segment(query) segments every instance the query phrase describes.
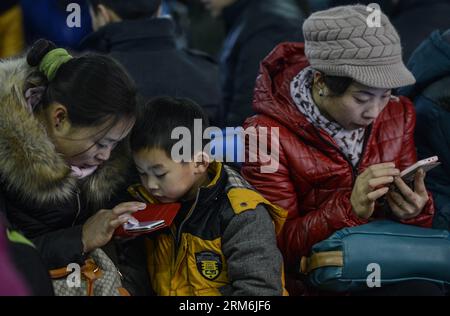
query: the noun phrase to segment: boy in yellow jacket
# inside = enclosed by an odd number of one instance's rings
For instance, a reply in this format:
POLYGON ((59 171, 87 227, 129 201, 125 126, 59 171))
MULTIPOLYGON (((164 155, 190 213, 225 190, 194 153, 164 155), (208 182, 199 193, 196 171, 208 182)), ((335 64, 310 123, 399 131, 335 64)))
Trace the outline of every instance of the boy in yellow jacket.
POLYGON ((219 162, 211 162, 208 153, 192 150, 190 154, 191 161, 177 161, 173 158, 172 149, 178 140, 172 138, 172 131, 178 127, 194 135, 194 119, 202 119, 203 131, 207 126, 207 119, 199 106, 186 99, 165 98, 157 98, 147 104, 139 115, 131 136, 131 146, 136 167, 140 175, 142 185, 135 185, 129 189, 135 197, 150 203, 163 203, 180 202, 182 206, 170 228, 150 236, 147 244, 149 273, 153 290, 160 295, 284 295, 282 280, 282 257, 276 245, 276 233, 280 230, 286 215, 285 211, 271 204, 258 193, 235 171, 219 162))

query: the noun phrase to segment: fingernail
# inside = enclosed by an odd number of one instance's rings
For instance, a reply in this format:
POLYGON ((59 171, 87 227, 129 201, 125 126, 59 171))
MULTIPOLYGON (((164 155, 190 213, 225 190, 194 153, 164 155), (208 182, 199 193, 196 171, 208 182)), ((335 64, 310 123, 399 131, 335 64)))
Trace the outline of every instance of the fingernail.
POLYGON ((128 222, 133 225, 138 225, 139 223, 139 221, 135 218, 132 216, 131 215, 128 219, 128 222))
POLYGON ((136 205, 139 210, 142 210, 146 208, 147 206, 147 205, 143 203, 139 203, 136 205))
POLYGON ((130 218, 132 217, 127 214, 123 214, 119 216, 118 219, 122 222, 126 222, 130 220, 130 218))

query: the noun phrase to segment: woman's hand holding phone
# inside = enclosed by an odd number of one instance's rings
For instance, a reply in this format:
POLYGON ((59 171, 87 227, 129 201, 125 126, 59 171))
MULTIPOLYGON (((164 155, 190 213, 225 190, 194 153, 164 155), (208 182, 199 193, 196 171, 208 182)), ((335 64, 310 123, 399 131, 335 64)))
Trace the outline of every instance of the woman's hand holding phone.
POLYGON ((424 183, 425 173, 422 168, 414 175, 414 189, 410 188, 399 176, 395 178, 394 182, 400 193, 391 190, 387 195, 387 201, 394 215, 401 219, 408 219, 413 218, 420 214, 423 208, 429 199, 427 191, 424 183))
POLYGON ((99 210, 96 214, 90 217, 82 227, 82 237, 83 251, 86 253, 96 249, 105 245, 109 242, 112 237, 115 230, 118 227, 129 221, 132 216, 130 215, 133 213, 146 208, 146 204, 138 202, 125 202, 115 206, 112 210, 106 209, 99 210))
POLYGON ((433 156, 417 162, 401 172, 395 168, 395 163, 386 163, 374 164, 368 168, 356 178, 355 184, 351 196, 351 203, 354 212, 358 217, 366 219, 372 216, 375 208, 375 201, 380 198, 386 195, 387 201, 394 215, 401 219, 408 219, 416 217, 422 210, 429 198, 425 185, 424 180, 426 172, 423 170, 430 170, 439 165, 438 156, 433 156))
POLYGON ((357 177, 353 189, 350 200, 354 212, 358 217, 366 219, 372 216, 375 208, 375 201, 385 195, 388 191, 390 186, 394 181, 394 177, 399 176, 400 172, 399 170, 395 168, 395 164, 391 162, 387 163, 375 164, 369 167, 357 177))

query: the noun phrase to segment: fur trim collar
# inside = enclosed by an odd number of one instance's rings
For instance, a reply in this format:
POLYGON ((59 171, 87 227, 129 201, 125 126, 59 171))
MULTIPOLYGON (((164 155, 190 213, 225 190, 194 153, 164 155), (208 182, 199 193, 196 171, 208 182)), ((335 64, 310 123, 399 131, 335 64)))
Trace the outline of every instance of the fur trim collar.
POLYGON ((125 182, 126 172, 131 163, 129 152, 125 143, 118 147, 108 162, 92 175, 78 183, 76 179, 70 175, 70 169, 61 156, 57 152, 44 127, 27 109, 24 97, 24 91, 26 83, 36 84, 36 78, 34 78, 35 68, 29 67, 24 58, 0 61, 0 175, 2 183, 8 191, 13 192, 17 198, 32 203, 44 204, 64 201, 70 199, 75 191, 80 189, 86 198, 88 203, 100 204, 104 201, 109 199, 116 189, 125 182))

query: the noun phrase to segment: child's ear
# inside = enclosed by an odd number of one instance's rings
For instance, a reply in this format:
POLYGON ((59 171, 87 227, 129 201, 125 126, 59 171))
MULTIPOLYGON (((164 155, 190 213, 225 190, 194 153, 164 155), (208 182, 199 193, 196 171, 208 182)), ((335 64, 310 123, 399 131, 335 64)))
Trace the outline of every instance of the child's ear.
POLYGON ((200 152, 194 155, 194 164, 195 172, 198 173, 205 173, 207 170, 209 166, 210 162, 210 157, 204 152, 200 152))

